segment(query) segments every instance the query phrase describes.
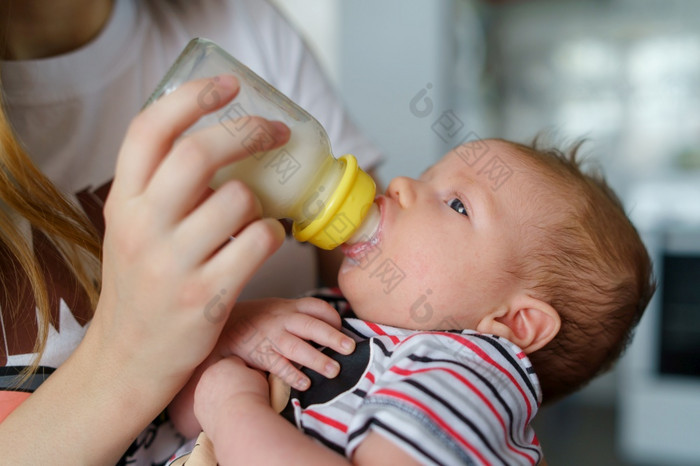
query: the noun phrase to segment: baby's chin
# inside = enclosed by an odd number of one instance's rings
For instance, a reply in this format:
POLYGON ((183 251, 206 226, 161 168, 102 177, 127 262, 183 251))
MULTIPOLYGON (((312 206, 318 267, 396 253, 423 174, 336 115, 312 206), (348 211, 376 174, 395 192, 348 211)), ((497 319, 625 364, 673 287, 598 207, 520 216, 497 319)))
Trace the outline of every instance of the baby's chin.
POLYGON ((366 308, 364 301, 367 296, 366 289, 364 293, 360 284, 355 282, 347 273, 343 273, 342 266, 338 277, 338 287, 352 309, 354 314, 359 318, 365 320, 372 320, 363 316, 370 316, 372 314, 366 308))
POLYGON ((385 325, 404 328, 407 313, 394 308, 396 301, 393 293, 387 293, 373 286, 367 279, 370 275, 370 271, 351 264, 344 270, 344 263, 338 275, 338 287, 352 309, 355 316, 359 319, 385 325))
POLYGON ((351 301, 352 291, 351 280, 349 280, 346 271, 344 271, 345 263, 345 259, 342 264, 337 277, 338 287, 343 296, 349 301, 351 301))

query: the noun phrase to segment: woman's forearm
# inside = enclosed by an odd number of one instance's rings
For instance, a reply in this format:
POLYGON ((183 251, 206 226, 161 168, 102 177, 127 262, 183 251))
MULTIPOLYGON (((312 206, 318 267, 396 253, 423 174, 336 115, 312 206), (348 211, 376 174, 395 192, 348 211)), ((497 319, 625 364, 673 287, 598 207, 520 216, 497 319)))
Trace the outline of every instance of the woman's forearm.
POLYGON ((114 464, 140 432, 159 414, 181 382, 157 384, 148 379, 136 380, 130 368, 134 366, 127 358, 108 357, 100 348, 99 337, 90 329, 82 343, 65 363, 58 368, 34 393, 0 424, 0 448, 3 464, 23 465, 48 464, 74 464, 95 465, 114 464))

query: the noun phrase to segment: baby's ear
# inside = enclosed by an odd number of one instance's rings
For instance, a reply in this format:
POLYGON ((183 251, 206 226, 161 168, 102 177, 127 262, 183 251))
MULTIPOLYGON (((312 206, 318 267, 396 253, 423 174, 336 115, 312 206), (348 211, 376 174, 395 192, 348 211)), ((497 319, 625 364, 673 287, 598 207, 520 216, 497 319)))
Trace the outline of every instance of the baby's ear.
POLYGON ((520 347, 526 354, 530 354, 546 345, 555 337, 559 330, 561 325, 560 317, 554 308, 544 301, 531 297, 523 293, 512 300, 509 306, 484 317, 477 326, 476 330, 482 333, 494 334, 503 337, 520 347))

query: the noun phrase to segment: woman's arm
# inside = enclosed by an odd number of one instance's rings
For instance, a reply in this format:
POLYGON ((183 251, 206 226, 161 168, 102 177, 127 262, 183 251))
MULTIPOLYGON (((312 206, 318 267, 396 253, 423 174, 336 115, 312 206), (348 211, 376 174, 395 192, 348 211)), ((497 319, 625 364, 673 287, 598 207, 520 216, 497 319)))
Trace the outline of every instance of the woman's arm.
MULTIPOLYGON (((213 348, 235 299, 251 275, 283 241, 283 230, 277 221, 260 220, 261 210, 252 193, 240 183, 230 181, 212 194, 207 184, 218 167, 249 155, 243 143, 244 134, 234 138, 225 128, 213 127, 180 137, 201 115, 227 104, 239 90, 235 78, 222 77, 191 82, 146 109, 133 120, 121 149, 114 182, 105 207, 106 231, 103 250, 103 286, 95 314, 83 341, 69 358, 47 381, 0 424, 0 448, 3 464, 113 464, 142 429, 155 418, 213 348), (220 297, 223 313, 221 320, 211 319, 206 311, 209 301, 223 290, 227 291, 220 297), (218 101, 205 109, 200 103, 203 90, 210 91, 213 83, 218 101), (233 233, 237 240, 227 241, 233 233)), ((290 131, 284 126, 256 117, 254 126, 274 135, 261 150, 268 150, 287 141, 290 131)))

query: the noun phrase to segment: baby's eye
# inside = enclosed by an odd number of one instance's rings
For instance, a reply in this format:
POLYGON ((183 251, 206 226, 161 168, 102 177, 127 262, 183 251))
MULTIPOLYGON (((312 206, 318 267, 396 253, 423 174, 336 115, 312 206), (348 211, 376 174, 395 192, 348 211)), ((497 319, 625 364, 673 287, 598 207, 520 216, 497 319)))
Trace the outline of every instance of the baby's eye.
POLYGON ((469 217, 468 211, 467 210, 462 202, 459 198, 452 198, 452 199, 448 201, 448 206, 454 210, 458 213, 466 216, 469 217))

